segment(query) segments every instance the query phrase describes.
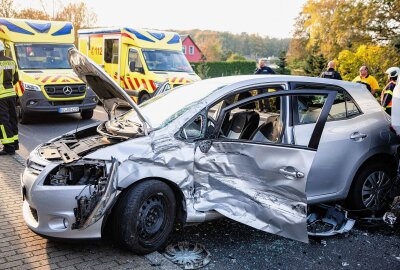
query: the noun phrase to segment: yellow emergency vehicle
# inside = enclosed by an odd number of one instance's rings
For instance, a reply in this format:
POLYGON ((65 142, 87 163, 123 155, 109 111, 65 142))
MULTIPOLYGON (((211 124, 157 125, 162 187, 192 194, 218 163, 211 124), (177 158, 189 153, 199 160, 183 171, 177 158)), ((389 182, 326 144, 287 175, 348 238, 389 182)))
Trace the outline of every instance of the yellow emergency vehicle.
POLYGON ((180 85, 196 81, 201 79, 194 72, 182 51, 182 45, 180 37, 177 33, 152 30, 136 29, 125 27, 122 28, 90 29, 84 29, 78 30, 79 41, 78 45, 81 52, 90 58, 96 63, 102 66, 105 70, 137 103, 141 103, 151 97, 155 89, 167 80, 171 88, 180 85))
POLYGON ((68 22, 45 21, 18 19, 0 18, 0 38, 4 43, 6 48, 5 52, 6 56, 11 57, 17 63, 20 81, 15 87, 17 94, 17 111, 20 123, 28 123, 36 112, 61 113, 80 113, 82 118, 89 119, 93 116, 93 111, 96 106, 96 97, 93 91, 86 88, 86 86, 73 72, 68 62, 67 55, 68 49, 74 46, 74 32, 72 24, 68 22))

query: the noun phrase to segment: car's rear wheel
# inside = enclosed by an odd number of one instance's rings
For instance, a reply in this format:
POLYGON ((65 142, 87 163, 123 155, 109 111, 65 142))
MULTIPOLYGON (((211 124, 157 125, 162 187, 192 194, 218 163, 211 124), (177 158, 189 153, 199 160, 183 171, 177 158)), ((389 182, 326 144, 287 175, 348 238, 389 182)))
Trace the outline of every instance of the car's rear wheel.
POLYGON ((347 200, 348 205, 351 210, 365 210, 364 213, 369 212, 380 213, 385 210, 390 203, 388 193, 392 187, 393 179, 395 175, 395 170, 388 164, 379 162, 377 163, 370 163, 359 171, 355 178, 347 200))
POLYGON ((94 111, 95 110, 83 110, 81 113, 81 118, 84 119, 91 119, 93 117, 94 111))
POLYGON ((130 189, 122 196, 115 209, 114 226, 114 235, 117 242, 132 251, 138 254, 146 254, 157 250, 161 248, 165 245, 169 235, 173 228, 175 219, 176 209, 176 203, 174 193, 168 185, 158 180, 148 180, 137 185, 130 189))

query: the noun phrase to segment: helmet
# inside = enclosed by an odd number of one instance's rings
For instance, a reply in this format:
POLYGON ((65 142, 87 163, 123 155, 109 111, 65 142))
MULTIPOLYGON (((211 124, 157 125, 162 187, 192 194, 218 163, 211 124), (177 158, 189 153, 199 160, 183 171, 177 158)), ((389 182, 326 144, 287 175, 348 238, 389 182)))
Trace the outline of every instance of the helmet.
POLYGON ((4 51, 5 49, 5 47, 3 41, 0 40, 0 51, 4 51))
POLYGON ((387 69, 385 73, 389 75, 389 76, 395 78, 393 77, 397 77, 400 73, 400 68, 398 67, 389 67, 391 68, 387 69))

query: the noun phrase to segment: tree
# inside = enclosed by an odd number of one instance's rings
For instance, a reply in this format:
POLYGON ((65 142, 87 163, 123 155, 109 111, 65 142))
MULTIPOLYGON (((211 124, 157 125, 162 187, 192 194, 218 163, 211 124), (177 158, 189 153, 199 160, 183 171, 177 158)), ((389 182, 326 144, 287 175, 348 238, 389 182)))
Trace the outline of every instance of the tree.
POLYGON ((208 74, 209 70, 210 69, 205 60, 206 60, 204 56, 203 55, 201 63, 197 66, 196 71, 197 75, 202 79, 204 79, 208 78, 208 74))
POLYGON ((280 56, 279 56, 277 64, 279 68, 278 71, 278 73, 283 74, 287 74, 286 65, 286 53, 287 55, 286 51, 281 51, 280 56))
POLYGON ((239 54, 235 53, 233 53, 233 55, 232 53, 226 61, 228 62, 237 61, 243 61, 247 59, 243 56, 239 54))
POLYGON ((76 39, 75 43, 77 44, 77 31, 84 27, 89 27, 94 26, 97 20, 97 15, 91 10, 87 6, 84 2, 79 2, 77 3, 70 3, 65 6, 59 11, 57 13, 54 19, 57 20, 62 20, 72 22, 75 32, 75 39, 76 39))
POLYGON ((382 42, 386 42, 391 41, 393 37, 400 37, 400 4, 398 0, 369 0, 365 14, 365 22, 367 30, 372 32, 372 36, 375 41, 382 42))
POLYGON ((26 8, 28 9, 23 9, 15 14, 16 19, 17 18, 26 19, 45 20, 50 20, 50 16, 48 14, 41 10, 31 9, 33 8, 26 8))
MULTIPOLYGON (((326 57, 331 58, 335 57, 341 50, 346 49, 356 48, 360 45, 371 42, 371 38, 366 29, 364 17, 364 11, 366 7, 366 1, 340 0, 308 0, 296 21, 294 36, 295 41, 302 40, 306 40, 306 48, 308 53, 315 46, 319 47, 318 53, 322 54, 326 57)), ((291 48, 292 54, 294 49, 304 50, 304 47, 297 46, 297 48, 291 48)))
POLYGON ((0 0, 0 17, 2 17, 11 18, 15 16, 16 12, 16 10, 14 6, 14 0, 0 0))
POLYGON ((387 77, 384 73, 389 67, 394 66, 400 66, 400 59, 396 51, 393 47, 385 46, 372 46, 362 45, 357 48, 356 52, 352 52, 347 50, 340 52, 337 59, 338 67, 337 67, 342 76, 346 80, 353 80, 358 74, 359 68, 363 65, 367 65, 369 69, 370 74, 377 78, 377 79, 380 84, 381 88, 386 84, 386 77, 387 77))

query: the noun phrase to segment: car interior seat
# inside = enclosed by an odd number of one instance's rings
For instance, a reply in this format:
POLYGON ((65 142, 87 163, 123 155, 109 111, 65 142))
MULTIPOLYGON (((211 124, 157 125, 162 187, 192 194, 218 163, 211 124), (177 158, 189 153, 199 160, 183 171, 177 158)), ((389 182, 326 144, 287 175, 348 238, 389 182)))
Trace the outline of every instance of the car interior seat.
MULTIPOLYGON (((246 111, 234 113, 229 121, 228 128, 226 132, 228 138, 237 139, 249 139, 251 135, 257 128, 259 124, 260 118, 259 113, 255 112, 256 106, 255 102, 251 102, 238 108, 246 111)), ((244 92, 239 94, 238 101, 243 100, 251 96, 251 92, 244 92)))
POLYGON ((256 141, 262 142, 277 143, 281 143, 282 139, 282 133, 283 129, 282 127, 282 123, 280 119, 280 115, 273 115, 268 117, 266 121, 256 129, 250 137, 251 140, 256 141))

